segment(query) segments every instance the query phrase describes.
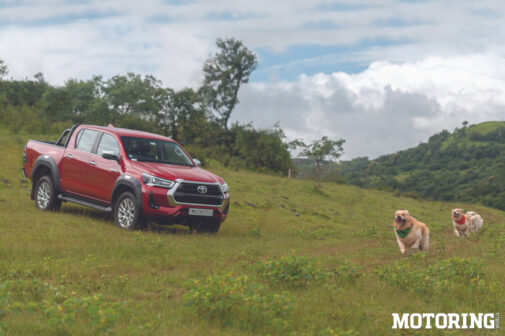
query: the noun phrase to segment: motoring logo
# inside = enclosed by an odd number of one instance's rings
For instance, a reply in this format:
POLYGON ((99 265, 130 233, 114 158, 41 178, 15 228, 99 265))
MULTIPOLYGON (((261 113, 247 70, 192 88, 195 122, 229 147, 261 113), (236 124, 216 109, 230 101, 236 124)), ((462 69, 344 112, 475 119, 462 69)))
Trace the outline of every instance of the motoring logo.
POLYGON ((396 313, 392 313, 393 321, 392 329, 430 329, 434 328, 439 329, 499 329, 499 313, 421 313, 406 313, 400 314, 396 313))
POLYGON ((208 189, 207 188, 206 186, 202 185, 201 185, 197 187, 197 191, 201 194, 206 194, 208 189))

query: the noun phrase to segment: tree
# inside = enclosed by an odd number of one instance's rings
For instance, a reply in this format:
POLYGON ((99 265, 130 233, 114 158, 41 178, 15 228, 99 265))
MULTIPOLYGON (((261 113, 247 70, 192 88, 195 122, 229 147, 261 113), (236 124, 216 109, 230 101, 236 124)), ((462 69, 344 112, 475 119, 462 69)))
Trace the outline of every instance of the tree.
POLYGON ((312 160, 316 167, 317 188, 319 192, 321 190, 320 185, 321 165, 333 159, 338 159, 343 153, 343 145, 345 140, 341 139, 337 140, 331 140, 324 136, 319 140, 314 140, 311 144, 307 145, 299 140, 296 140, 291 143, 295 148, 299 146, 303 148, 300 155, 309 159, 312 160))
POLYGON ((245 46, 241 41, 231 38, 229 39, 217 39, 216 44, 220 51, 204 63, 203 71, 205 77, 203 86, 201 90, 206 99, 208 104, 212 107, 213 112, 220 125, 228 132, 228 122, 234 108, 238 102, 238 92, 241 84, 247 83, 250 75, 257 65, 257 56, 245 46))
POLYGON ((161 86, 161 82, 153 76, 149 75, 143 77, 139 74, 129 73, 126 76, 122 75, 117 75, 111 78, 104 83, 101 89, 103 93, 110 110, 112 111, 112 122, 119 120, 128 115, 133 115, 144 120, 156 119, 156 116, 159 112, 163 103, 164 90, 161 86))
POLYGON ((0 60, 0 80, 5 76, 9 73, 7 66, 1 58, 0 60))
POLYGON ((163 106, 160 112, 161 119, 158 123, 162 126, 166 135, 170 136, 175 140, 187 144, 193 142, 203 128, 203 124, 206 122, 205 115, 205 109, 198 94, 191 88, 187 88, 176 92, 171 89, 166 89, 166 94, 163 106))
POLYGON ((277 122, 272 129, 263 129, 257 130, 253 128, 251 124, 241 125, 234 123, 229 131, 233 134, 233 156, 238 158, 242 167, 265 171, 281 172, 285 173, 288 169, 293 167, 293 163, 290 157, 289 145, 283 142, 285 135, 277 122))

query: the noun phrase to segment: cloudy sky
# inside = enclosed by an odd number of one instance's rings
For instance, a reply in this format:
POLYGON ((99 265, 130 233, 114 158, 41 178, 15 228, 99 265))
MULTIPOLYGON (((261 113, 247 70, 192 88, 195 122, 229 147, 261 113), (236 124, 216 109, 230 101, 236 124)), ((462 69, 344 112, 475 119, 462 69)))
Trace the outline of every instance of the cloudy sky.
POLYGON ((70 78, 89 79, 95 73, 107 77, 120 73, 133 72, 156 75, 166 86, 179 89, 187 86, 198 87, 202 80, 201 68, 205 59, 215 52, 215 38, 234 37, 240 39, 257 54, 259 63, 248 84, 241 88, 239 105, 232 116, 233 121, 252 122, 257 127, 271 127, 278 121, 289 139, 300 138, 309 141, 324 135, 345 139, 345 159, 362 156, 374 157, 416 145, 442 129, 452 130, 466 120, 472 123, 505 118, 505 0, 471 0, 365 0, 361 1, 297 0, 281 1, 199 0, 66 0, 0 0, 0 58, 6 62, 13 78, 31 77, 40 70, 51 84, 60 85, 70 78))

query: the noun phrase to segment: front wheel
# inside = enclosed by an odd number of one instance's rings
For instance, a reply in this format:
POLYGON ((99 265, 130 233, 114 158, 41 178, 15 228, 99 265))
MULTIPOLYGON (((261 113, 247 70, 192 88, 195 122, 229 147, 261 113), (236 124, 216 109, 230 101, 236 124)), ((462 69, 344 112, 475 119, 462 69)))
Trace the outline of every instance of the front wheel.
POLYGON ((135 201, 135 196, 130 192, 123 192, 117 200, 114 209, 114 216, 116 225, 120 228, 125 230, 129 230, 140 229, 142 226, 142 219, 141 212, 135 201))
POLYGON ((61 200, 57 199, 53 183, 51 177, 47 175, 40 178, 37 182, 35 190, 35 203, 37 208, 43 210, 59 210, 61 206, 61 200))

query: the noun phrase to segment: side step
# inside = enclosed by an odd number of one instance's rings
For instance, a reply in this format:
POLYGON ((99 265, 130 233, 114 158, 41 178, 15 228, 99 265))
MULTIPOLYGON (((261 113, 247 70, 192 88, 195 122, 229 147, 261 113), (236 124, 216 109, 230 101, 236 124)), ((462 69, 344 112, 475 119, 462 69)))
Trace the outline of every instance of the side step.
POLYGON ((62 194, 58 194, 58 198, 64 201, 66 201, 79 204, 85 206, 86 206, 99 210, 107 212, 112 212, 112 208, 109 206, 103 205, 90 201, 78 197, 62 194))

